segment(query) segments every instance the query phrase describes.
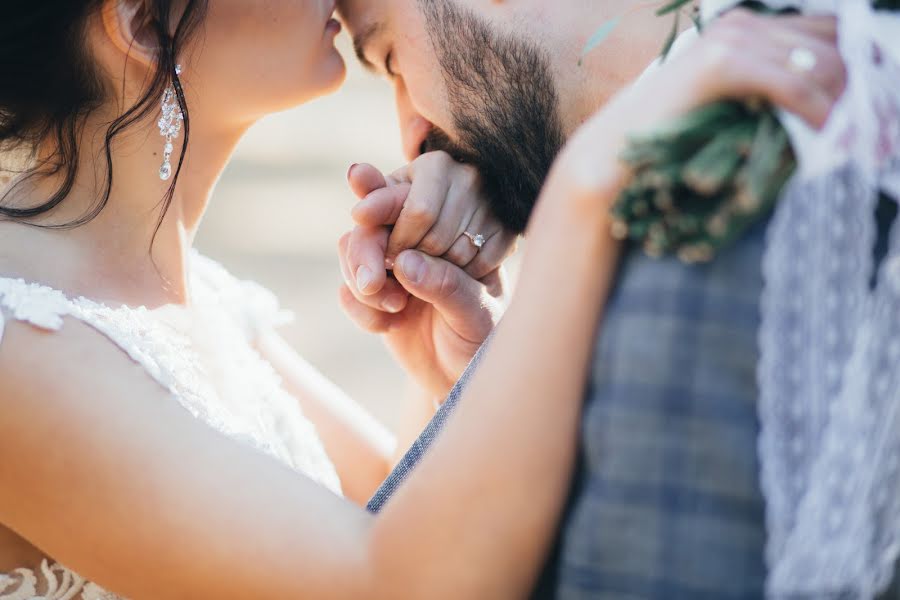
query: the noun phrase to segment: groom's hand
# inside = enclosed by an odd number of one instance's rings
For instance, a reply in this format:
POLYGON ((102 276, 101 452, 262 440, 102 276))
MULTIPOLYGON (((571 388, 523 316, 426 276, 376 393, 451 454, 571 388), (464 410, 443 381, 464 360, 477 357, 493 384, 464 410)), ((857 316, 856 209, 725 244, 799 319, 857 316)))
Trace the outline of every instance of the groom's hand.
MULTIPOLYGON (((348 281, 340 290, 341 305, 350 318, 366 331, 382 335, 404 369, 414 377, 422 387, 436 398, 442 400, 452 387, 502 315, 505 305, 504 295, 505 283, 502 270, 497 269, 480 281, 474 279, 457 266, 441 258, 435 258, 415 250, 401 252, 395 263, 396 282, 410 291, 411 295, 401 312, 392 313, 367 305, 354 291, 354 282, 348 281)), ((347 254, 348 234, 341 239, 342 258, 347 254)))
POLYGON ((425 155, 409 166, 387 177, 369 165, 353 166, 348 177, 354 192, 361 200, 352 213, 359 225, 340 240, 341 265, 346 284, 341 291, 341 304, 350 317, 365 330, 382 335, 403 366, 431 393, 441 398, 449 390, 500 317, 505 306, 503 273, 499 265, 513 251, 517 237, 504 231, 488 213, 471 168, 448 161, 446 155, 425 155), (462 234, 470 228, 485 236, 487 243, 480 251, 462 234))

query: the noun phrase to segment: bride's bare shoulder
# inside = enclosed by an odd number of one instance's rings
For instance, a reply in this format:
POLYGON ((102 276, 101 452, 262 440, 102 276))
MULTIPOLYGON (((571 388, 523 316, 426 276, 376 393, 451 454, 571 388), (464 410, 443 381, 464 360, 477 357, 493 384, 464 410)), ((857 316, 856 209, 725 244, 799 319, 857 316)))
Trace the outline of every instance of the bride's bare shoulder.
POLYGON ((44 540, 52 544, 44 550, 54 557, 65 555, 62 521, 75 514, 90 527, 101 527, 102 515, 90 512, 91 503, 106 502, 96 495, 100 489, 107 499, 121 497, 131 502, 137 493, 129 478, 138 464, 147 464, 165 443, 160 435, 143 445, 137 441, 148 439, 147 431, 157 427, 154 421, 166 420, 165 410, 175 415, 174 403, 163 389, 117 347, 96 330, 72 317, 64 317, 58 330, 40 328, 20 319, 11 319, 7 311, 0 347, 0 456, 15 457, 0 464, 0 523, 12 527, 28 540, 44 540), (47 517, 59 513, 59 523, 47 517))
MULTIPOLYGON (((6 316, 0 340, 0 430, 0 455, 28 456, 29 445, 46 446, 57 436, 72 432, 102 429, 103 423, 118 416, 126 407, 159 405, 159 401, 167 395, 146 373, 105 337, 93 328, 71 317, 60 316, 59 327, 40 327, 22 318, 14 319, 6 316), (7 447, 11 444, 21 444, 15 448, 7 447)), ((48 318, 52 313, 35 314, 36 319, 48 318)))

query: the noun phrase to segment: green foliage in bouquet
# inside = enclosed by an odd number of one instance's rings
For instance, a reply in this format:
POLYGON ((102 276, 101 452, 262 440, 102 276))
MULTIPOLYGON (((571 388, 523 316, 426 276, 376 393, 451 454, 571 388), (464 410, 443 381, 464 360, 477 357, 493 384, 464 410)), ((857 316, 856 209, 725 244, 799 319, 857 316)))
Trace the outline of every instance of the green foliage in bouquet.
POLYGON ((700 262, 712 259, 716 251, 732 241, 770 209, 783 185, 795 170, 796 163, 786 132, 768 107, 761 103, 741 102, 720 102, 699 109, 650 135, 632 138, 621 158, 634 169, 634 176, 613 207, 615 237, 641 242, 647 255, 656 257, 674 253, 684 262, 700 262))
MULTIPOLYGON (((618 238, 639 243, 649 256, 675 255, 685 263, 707 262, 771 210, 798 165, 789 137, 771 105, 756 99, 743 101, 722 101, 702 107, 650 134, 632 137, 621 158, 633 169, 634 176, 613 207, 613 234, 618 238)), ((657 14, 675 13, 675 24, 662 52, 665 58, 678 32, 678 14, 692 0, 674 0, 659 10, 657 14)), ((874 4, 877 9, 900 10, 900 0, 877 0, 874 4)), ((747 2, 742 6, 759 11, 767 9, 759 2, 747 2)), ((695 10, 694 19, 699 28, 695 10)))

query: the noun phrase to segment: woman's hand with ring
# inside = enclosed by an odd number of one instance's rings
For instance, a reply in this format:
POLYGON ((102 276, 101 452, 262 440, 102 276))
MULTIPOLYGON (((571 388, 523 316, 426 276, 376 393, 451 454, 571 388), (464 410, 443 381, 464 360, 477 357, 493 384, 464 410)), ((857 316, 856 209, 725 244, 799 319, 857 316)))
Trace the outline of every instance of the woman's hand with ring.
POLYGON ((768 102, 797 116, 815 128, 822 128, 845 88, 846 72, 837 44, 837 29, 834 17, 797 15, 784 16, 762 15, 743 9, 736 9, 711 22, 693 43, 613 98, 572 136, 553 170, 583 192, 576 196, 587 198, 575 209, 604 219, 611 204, 631 177, 629 169, 618 159, 630 135, 649 135, 693 110, 717 101, 757 99, 768 102), (600 206, 594 199, 597 195, 605 198, 600 206))
POLYGON ((435 398, 443 398, 503 314, 506 303, 506 286, 501 264, 514 249, 517 236, 506 232, 489 214, 473 170, 449 160, 445 154, 424 155, 413 164, 387 177, 370 165, 354 165, 348 176, 352 190, 361 200, 352 213, 358 225, 340 239, 338 251, 345 283, 339 296, 343 310, 360 328, 381 335, 402 366, 435 398))
MULTIPOLYGON (((363 227, 392 226, 384 254, 389 263, 404 250, 415 249, 434 257, 441 257, 462 268, 477 280, 496 270, 515 249, 517 236, 505 230, 492 214, 482 194, 479 175, 473 167, 458 163, 444 152, 431 152, 421 156, 411 163, 386 177, 384 186, 362 195, 352 214, 355 221, 363 227)), ((377 178, 370 165, 358 165, 351 175, 351 185, 357 193, 365 190, 364 181, 377 178)))

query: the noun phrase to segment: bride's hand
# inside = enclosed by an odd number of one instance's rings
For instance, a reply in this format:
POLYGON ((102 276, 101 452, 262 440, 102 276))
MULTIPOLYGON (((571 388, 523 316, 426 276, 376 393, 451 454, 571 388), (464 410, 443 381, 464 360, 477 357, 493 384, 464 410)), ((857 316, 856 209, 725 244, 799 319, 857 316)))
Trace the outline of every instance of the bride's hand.
POLYGON ((823 126, 835 102, 843 92, 846 81, 845 69, 837 47, 837 26, 833 16, 774 16, 757 13, 744 9, 735 9, 710 24, 694 44, 634 88, 639 89, 644 84, 654 87, 661 94, 653 104, 658 107, 643 116, 651 121, 676 116, 704 104, 725 98, 743 99, 758 97, 795 114, 816 128, 823 126), (803 55, 799 60, 794 56, 798 51, 803 55))
POLYGON ((442 399, 500 318, 506 303, 502 262, 514 251, 517 236, 504 230, 490 213, 481 193, 477 175, 473 168, 453 162, 444 152, 425 154, 408 166, 386 177, 370 165, 354 165, 348 176, 353 192, 361 199, 352 213, 358 225, 340 240, 339 251, 345 284, 341 291, 341 304, 347 314, 363 329, 382 335, 404 368, 431 394, 442 399), (464 233, 482 234, 486 240, 480 251, 464 233), (418 278, 410 267, 416 260, 422 268, 418 278), (393 268, 393 278, 386 271, 393 268))
POLYGON ((612 99, 602 110, 595 114, 567 144, 565 166, 568 176, 575 177, 585 184, 618 185, 629 175, 618 159, 627 135, 650 132, 669 121, 704 105, 724 99, 760 98, 796 115, 815 128, 822 128, 845 87, 846 73, 837 46, 836 20, 829 16, 768 16, 737 8, 711 23, 694 43, 612 99), (812 64, 796 64, 791 56, 798 52, 816 57, 812 64))
POLYGON ((360 200, 351 212, 357 227, 352 231, 348 246, 347 265, 355 281, 355 295, 368 306, 397 313, 398 307, 385 307, 383 300, 400 291, 389 285, 385 291, 389 273, 397 256, 405 250, 415 249, 434 257, 440 257, 461 268, 475 280, 480 280, 497 269, 514 250, 517 236, 506 230, 492 214, 482 195, 479 175, 473 167, 456 162, 445 152, 433 152, 422 155, 408 165, 386 176, 369 164, 354 165, 348 174, 349 185, 360 200), (479 249, 466 234, 483 236, 483 246, 479 249))
POLYGON ((371 165, 358 165, 352 169, 349 177, 351 186, 361 199, 353 209, 352 215, 357 224, 364 227, 392 226, 385 250, 385 258, 390 262, 405 250, 416 249, 434 257, 442 257, 462 268, 475 279, 480 279, 500 266, 514 248, 517 236, 507 231, 492 214, 482 194, 479 174, 474 167, 456 162, 447 153, 438 151, 421 155, 411 163, 384 177, 371 165), (477 249, 466 233, 483 235, 484 247, 477 249))

